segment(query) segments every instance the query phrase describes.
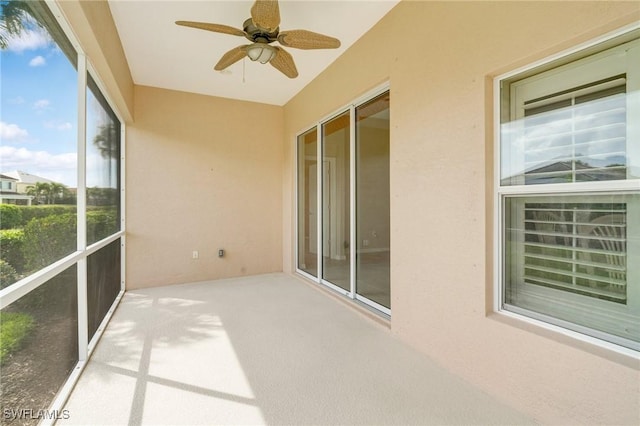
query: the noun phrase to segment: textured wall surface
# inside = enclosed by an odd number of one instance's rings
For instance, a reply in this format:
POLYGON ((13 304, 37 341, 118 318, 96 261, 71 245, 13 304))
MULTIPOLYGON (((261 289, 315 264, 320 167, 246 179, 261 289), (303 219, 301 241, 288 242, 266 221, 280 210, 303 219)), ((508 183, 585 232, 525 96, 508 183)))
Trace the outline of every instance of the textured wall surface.
POLYGON ((590 423, 627 424, 639 422, 640 379, 638 362, 517 321, 507 321, 490 312, 493 285, 492 270, 493 235, 492 230, 493 180, 492 77, 630 24, 640 16, 638 2, 403 2, 390 11, 376 26, 285 106, 286 163, 289 167, 285 180, 284 270, 293 271, 294 224, 294 135, 384 81, 389 81, 391 94, 391 262, 392 332, 445 366, 545 423, 590 423))
POLYGON ((387 80, 391 89, 391 260, 392 332, 455 374, 541 422, 555 424, 637 424, 640 410, 640 378, 638 361, 517 321, 507 321, 491 313, 493 232, 492 224, 493 178, 492 77, 602 35, 640 19, 638 2, 402 2, 283 108, 133 86, 110 28, 94 21, 99 11, 77 2, 59 3, 126 120, 136 119, 127 127, 127 285, 129 289, 294 269, 295 189, 295 135, 387 80), (225 259, 217 259, 217 248, 228 250, 225 259), (192 259, 192 250, 199 250, 199 259, 192 259))
POLYGON ((129 289, 144 287, 282 271, 282 195, 283 109, 279 107, 137 86, 135 91, 136 119, 127 129, 127 285, 129 289), (217 255, 218 248, 225 248, 226 254, 221 260, 217 255), (193 259, 193 250, 199 251, 199 259, 193 259))

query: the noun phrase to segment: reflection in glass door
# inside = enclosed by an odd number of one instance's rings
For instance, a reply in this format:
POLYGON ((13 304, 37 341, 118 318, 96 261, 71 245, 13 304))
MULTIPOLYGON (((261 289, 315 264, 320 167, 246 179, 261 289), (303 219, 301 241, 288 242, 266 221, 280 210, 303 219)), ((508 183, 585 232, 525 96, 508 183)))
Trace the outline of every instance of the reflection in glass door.
POLYGON ((389 93, 387 92, 356 108, 356 294, 390 310, 390 191, 389 172, 390 156, 389 145, 390 137, 389 114, 389 93))
POLYGON ((297 270, 340 293, 364 303, 386 314, 391 315, 390 286, 390 185, 389 177, 390 149, 389 91, 352 107, 324 122, 297 137, 297 270))
POLYGON ((317 202, 317 134, 316 127, 298 137, 298 179, 297 184, 298 198, 297 202, 298 220, 298 247, 297 268, 317 278, 318 274, 317 253, 317 223, 318 219, 317 202))
POLYGON ((322 227, 323 240, 322 273, 323 279, 349 292, 351 291, 350 278, 350 137, 350 113, 347 111, 322 125, 322 157, 323 161, 322 204, 323 208, 322 227))

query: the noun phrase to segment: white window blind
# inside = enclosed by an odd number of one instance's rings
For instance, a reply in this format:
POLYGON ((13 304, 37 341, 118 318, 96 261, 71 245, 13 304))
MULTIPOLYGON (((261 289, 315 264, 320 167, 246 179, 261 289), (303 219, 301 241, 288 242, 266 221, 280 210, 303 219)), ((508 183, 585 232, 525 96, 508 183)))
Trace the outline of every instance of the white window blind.
POLYGON ((526 203, 524 210, 524 279, 526 283, 549 287, 623 304, 627 302, 626 204, 622 203, 606 205, 583 203, 526 203))
POLYGON ((629 347, 640 349, 640 241, 640 195, 542 195, 508 196, 505 203, 504 306, 509 310, 538 318, 548 322, 559 322, 565 327, 596 335, 629 347))
POLYGON ((626 75, 620 75, 586 85, 525 102, 524 139, 525 184, 536 184, 587 181, 617 180, 626 178, 626 75))

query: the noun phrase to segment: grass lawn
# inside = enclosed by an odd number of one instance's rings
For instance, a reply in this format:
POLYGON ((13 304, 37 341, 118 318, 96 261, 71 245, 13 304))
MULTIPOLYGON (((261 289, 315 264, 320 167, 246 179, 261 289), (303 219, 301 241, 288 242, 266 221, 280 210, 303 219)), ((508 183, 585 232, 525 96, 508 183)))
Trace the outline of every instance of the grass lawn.
POLYGON ((9 354, 18 349, 33 327, 33 319, 30 315, 22 313, 6 312, 0 312, 0 364, 3 364, 9 354))

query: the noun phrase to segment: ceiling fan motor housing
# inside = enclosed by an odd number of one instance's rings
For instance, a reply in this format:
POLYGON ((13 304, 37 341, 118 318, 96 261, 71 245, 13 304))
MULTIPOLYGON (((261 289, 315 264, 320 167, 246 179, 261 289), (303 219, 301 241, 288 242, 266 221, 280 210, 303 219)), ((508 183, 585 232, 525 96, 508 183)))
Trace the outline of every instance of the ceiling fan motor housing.
POLYGON ((279 27, 273 31, 269 32, 256 26, 251 18, 244 21, 243 28, 247 39, 253 42, 264 43, 271 43, 277 40, 279 32, 279 27))

